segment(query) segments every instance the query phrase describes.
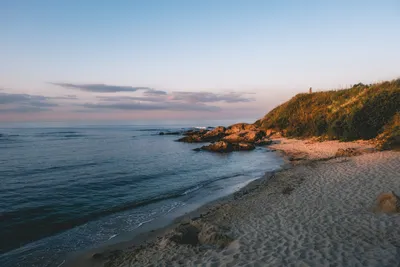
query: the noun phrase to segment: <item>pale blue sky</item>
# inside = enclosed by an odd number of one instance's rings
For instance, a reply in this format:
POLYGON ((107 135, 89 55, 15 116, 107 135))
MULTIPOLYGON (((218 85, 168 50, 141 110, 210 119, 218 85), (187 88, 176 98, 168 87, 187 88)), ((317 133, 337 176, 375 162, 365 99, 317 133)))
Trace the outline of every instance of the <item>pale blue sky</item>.
POLYGON ((400 1, 391 0, 371 1, 366 0, 328 1, 262 1, 208 0, 196 1, 158 0, 128 1, 62 0, 58 1, 0 0, 0 120, 130 119, 251 118, 257 119, 276 105, 311 86, 317 90, 336 88, 359 82, 371 82, 400 77, 400 1), (116 87, 101 88, 90 86, 100 84, 116 87), (166 92, 155 98, 154 90, 166 92), (114 89, 124 85, 128 90, 114 89), (20 96, 29 93, 29 99, 20 96))

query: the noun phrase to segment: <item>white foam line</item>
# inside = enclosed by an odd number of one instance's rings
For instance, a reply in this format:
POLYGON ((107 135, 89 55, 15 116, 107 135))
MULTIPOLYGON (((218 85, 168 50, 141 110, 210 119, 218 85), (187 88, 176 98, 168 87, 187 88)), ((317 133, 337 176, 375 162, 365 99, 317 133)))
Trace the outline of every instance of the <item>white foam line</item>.
POLYGON ((63 262, 56 267, 58 267, 62 266, 65 262, 65 260, 63 260, 63 262))
POLYGON ((138 228, 144 224, 150 222, 154 220, 155 219, 150 219, 150 220, 139 223, 137 227, 138 228))
POLYGON ((113 234, 115 235, 111 235, 109 239, 107 240, 109 240, 117 236, 117 234, 113 234))

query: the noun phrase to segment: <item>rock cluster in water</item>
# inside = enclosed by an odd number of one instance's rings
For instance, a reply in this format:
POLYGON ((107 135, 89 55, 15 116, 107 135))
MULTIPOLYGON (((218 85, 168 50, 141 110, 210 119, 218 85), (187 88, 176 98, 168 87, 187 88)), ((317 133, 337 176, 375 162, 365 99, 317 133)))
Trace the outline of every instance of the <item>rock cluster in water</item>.
POLYGON ((262 146, 271 144, 272 141, 268 138, 266 132, 251 124, 239 123, 226 128, 222 126, 217 127, 211 130, 190 130, 185 132, 183 137, 177 140, 178 142, 197 143, 211 142, 212 143, 193 150, 198 151, 204 150, 207 151, 225 153, 235 151, 247 151, 255 149, 256 146, 262 146))

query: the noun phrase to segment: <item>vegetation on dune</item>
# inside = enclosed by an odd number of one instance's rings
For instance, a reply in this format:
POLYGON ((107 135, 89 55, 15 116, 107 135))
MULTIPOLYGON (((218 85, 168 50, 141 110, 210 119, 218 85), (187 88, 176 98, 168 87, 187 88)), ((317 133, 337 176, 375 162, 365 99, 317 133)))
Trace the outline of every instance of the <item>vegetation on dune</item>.
POLYGON ((400 92, 400 79, 368 85, 360 83, 348 89, 319 92, 308 94, 298 94, 287 102, 275 108, 264 117, 256 122, 256 126, 266 129, 273 129, 281 132, 288 137, 301 137, 322 136, 328 139, 337 139, 345 141, 349 141, 357 139, 370 139, 379 137, 382 142, 387 144, 382 146, 382 148, 395 146, 399 142, 400 92), (383 142, 384 137, 387 142, 383 142))
POLYGON ((383 149, 389 149, 391 148, 396 149, 400 149, 400 112, 397 112, 389 123, 384 126, 384 129, 382 133, 376 138, 377 140, 377 144, 378 148, 383 149))

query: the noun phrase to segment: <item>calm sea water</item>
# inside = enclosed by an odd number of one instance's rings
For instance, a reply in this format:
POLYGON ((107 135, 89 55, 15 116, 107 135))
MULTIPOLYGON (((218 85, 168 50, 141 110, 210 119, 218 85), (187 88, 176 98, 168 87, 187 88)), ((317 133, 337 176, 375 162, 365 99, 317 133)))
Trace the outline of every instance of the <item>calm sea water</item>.
POLYGON ((59 266, 68 254, 97 246, 115 240, 130 236, 152 226, 165 224, 175 218, 208 202, 233 192, 253 180, 262 176, 265 172, 279 168, 283 161, 263 147, 251 152, 238 152, 225 155, 191 151, 200 144, 186 144, 173 141, 179 136, 158 135, 159 131, 174 131, 189 127, 175 126, 115 126, 100 126, 0 128, 0 266, 59 266))

